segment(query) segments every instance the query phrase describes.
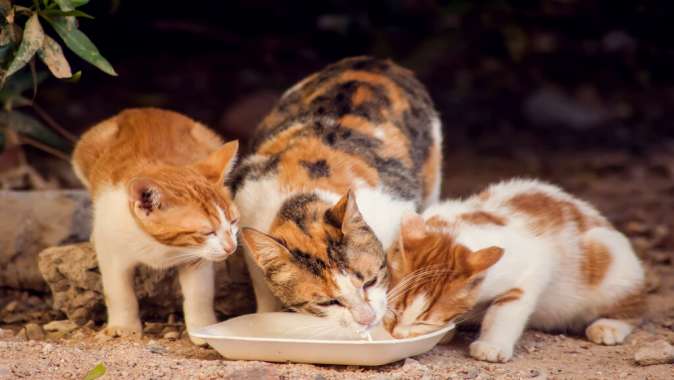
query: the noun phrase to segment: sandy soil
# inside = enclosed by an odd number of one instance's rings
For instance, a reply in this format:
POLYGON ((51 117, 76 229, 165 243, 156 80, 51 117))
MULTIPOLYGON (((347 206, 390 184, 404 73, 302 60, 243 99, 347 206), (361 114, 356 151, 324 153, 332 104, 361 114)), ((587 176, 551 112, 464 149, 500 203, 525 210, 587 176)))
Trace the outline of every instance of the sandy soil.
POLYGON ((95 329, 83 328, 60 339, 44 341, 27 341, 18 334, 5 330, 0 336, 0 378, 80 379, 100 361, 106 364, 108 372, 105 378, 163 378, 296 379, 351 379, 355 378, 400 379, 674 379, 674 367, 670 365, 638 366, 634 360, 634 352, 646 343, 661 339, 674 343, 674 240, 671 213, 674 208, 674 147, 661 147, 644 156, 632 157, 623 153, 603 152, 519 153, 515 148, 505 152, 489 148, 482 152, 457 151, 446 157, 447 195, 466 195, 495 180, 515 175, 538 176, 560 183, 569 190, 593 202, 620 228, 628 233, 648 268, 651 291, 649 298, 651 308, 645 321, 624 345, 611 347, 597 346, 580 337, 527 331, 517 346, 515 357, 509 364, 494 364, 475 361, 466 355, 467 346, 475 337, 475 332, 461 331, 449 345, 438 346, 428 353, 411 359, 376 368, 229 361, 223 360, 212 349, 193 347, 185 337, 174 341, 150 334, 138 341, 120 340, 101 341, 96 338, 95 329))

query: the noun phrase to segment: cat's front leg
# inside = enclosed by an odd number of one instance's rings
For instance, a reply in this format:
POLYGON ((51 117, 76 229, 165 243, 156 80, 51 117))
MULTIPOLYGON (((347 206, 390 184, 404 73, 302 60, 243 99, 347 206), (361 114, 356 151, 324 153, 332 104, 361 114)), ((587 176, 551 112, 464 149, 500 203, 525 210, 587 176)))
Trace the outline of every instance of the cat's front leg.
MULTIPOLYGON (((206 326, 217 322, 213 308, 214 298, 214 268, 212 262, 203 260, 196 263, 188 264, 182 266, 178 268, 179 280, 183 296, 183 310, 185 322, 188 332, 192 331, 196 328, 206 326)), ((190 336, 190 340, 197 345, 204 345, 207 343, 202 339, 190 336)))
POLYGON ((252 281, 256 299, 257 311, 258 313, 269 312, 274 312, 282 310, 282 306, 280 302, 273 294, 267 285, 263 271, 255 262, 246 248, 245 250, 245 261, 252 281))
POLYGON ((521 288, 513 288, 496 298, 488 309, 482 322, 480 335, 479 339, 470 345, 470 355, 477 359, 492 362, 507 362, 512 358, 514 346, 521 335, 535 307, 535 297, 531 294, 526 294, 521 288))
POLYGON ((105 302, 107 310, 107 325, 103 333, 107 335, 115 337, 120 336, 140 336, 142 333, 142 325, 139 316, 138 302, 133 288, 135 263, 125 259, 124 257, 116 256, 114 252, 109 252, 104 248, 96 248, 102 280, 105 302))

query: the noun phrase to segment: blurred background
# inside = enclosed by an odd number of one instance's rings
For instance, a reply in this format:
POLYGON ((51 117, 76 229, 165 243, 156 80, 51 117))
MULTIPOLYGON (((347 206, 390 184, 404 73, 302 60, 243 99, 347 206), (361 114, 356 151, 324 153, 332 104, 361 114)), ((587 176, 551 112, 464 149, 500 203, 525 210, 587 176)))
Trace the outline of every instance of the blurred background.
MULTIPOLYGON (((170 108, 186 114, 218 130, 225 137, 247 140, 258 122, 284 90, 303 77, 342 57, 365 54, 391 58, 416 72, 430 92, 443 118, 447 150, 467 148, 493 156, 524 155, 529 151, 611 149, 639 156, 672 138, 674 130, 668 126, 674 115, 674 23, 674 2, 651 0, 428 1, 422 0, 284 2, 261 0, 238 2, 201 1, 193 3, 156 1, 120 1, 95 1, 79 8, 95 16, 95 20, 80 18, 80 27, 113 65, 119 77, 107 75, 67 52, 73 71, 83 69, 78 83, 69 83, 50 77, 39 84, 35 100, 51 119, 76 136, 94 123, 127 107, 149 106, 170 108)), ((45 173, 38 154, 33 161, 48 181, 53 176, 61 187, 78 186, 67 173, 45 173)), ((37 71, 47 71, 39 63, 37 71)))

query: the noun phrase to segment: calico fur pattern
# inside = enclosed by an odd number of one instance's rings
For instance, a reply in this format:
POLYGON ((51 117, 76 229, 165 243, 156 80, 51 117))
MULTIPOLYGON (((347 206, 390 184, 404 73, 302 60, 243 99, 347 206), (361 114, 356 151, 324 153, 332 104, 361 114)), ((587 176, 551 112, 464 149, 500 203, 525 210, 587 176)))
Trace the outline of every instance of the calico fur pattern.
POLYGON ((403 221, 398 243, 389 250, 389 258, 392 292, 390 302, 393 312, 384 322, 395 337, 408 337, 430 332, 449 322, 468 318, 468 314, 487 306, 482 323, 480 338, 470 346, 471 355, 482 360, 504 362, 512 357, 513 347, 526 325, 547 330, 584 330, 589 340, 599 344, 618 344, 623 342, 644 310, 644 271, 628 240, 609 223, 595 208, 552 185, 531 180, 513 180, 491 186, 483 192, 464 201, 445 201, 426 210, 422 215, 408 215, 403 221))
POLYGON ((440 183, 441 145, 440 125, 429 96, 413 74, 391 62, 367 57, 357 57, 340 61, 306 78, 288 90, 258 128, 253 143, 254 152, 235 169, 228 181, 242 214, 242 222, 255 229, 244 229, 242 236, 246 246, 260 312, 277 310, 280 306, 269 299, 278 298, 284 306, 298 311, 335 318, 339 324, 369 328, 383 317, 387 279, 384 248, 392 241, 399 217, 406 211, 416 209, 437 199, 440 183), (391 217, 385 223, 379 222, 382 207, 390 207, 391 217))

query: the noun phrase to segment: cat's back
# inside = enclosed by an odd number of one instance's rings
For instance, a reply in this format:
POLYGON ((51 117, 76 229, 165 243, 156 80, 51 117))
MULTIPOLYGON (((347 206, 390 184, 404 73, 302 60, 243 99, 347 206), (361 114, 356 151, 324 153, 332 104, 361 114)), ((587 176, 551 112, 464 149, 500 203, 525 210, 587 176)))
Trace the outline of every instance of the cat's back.
POLYGON ((525 179, 508 180, 490 186, 482 192, 468 200, 478 208, 490 211, 501 216, 506 225, 510 219, 513 225, 518 225, 537 236, 564 233, 582 233, 594 227, 610 227, 610 223, 589 203, 573 196, 556 186, 542 181, 525 179))
POLYGON ((253 145, 256 153, 267 158, 267 164, 257 165, 280 173, 283 187, 319 187, 342 194, 353 184, 353 176, 372 187, 382 186, 402 199, 429 198, 434 191, 438 193, 441 155, 441 126, 430 97, 424 87, 411 72, 390 61, 366 57, 355 57, 339 61, 297 83, 284 94, 270 114, 264 119, 257 130, 253 145))
POLYGON ((174 165, 186 165, 206 157, 222 145, 222 140, 214 133, 202 125, 183 115, 172 111, 150 108, 126 109, 115 116, 96 125, 82 135, 73 152, 73 166, 76 173, 86 186, 91 189, 95 183, 103 181, 116 182, 122 180, 125 174, 131 174, 139 167, 160 163, 174 165))

